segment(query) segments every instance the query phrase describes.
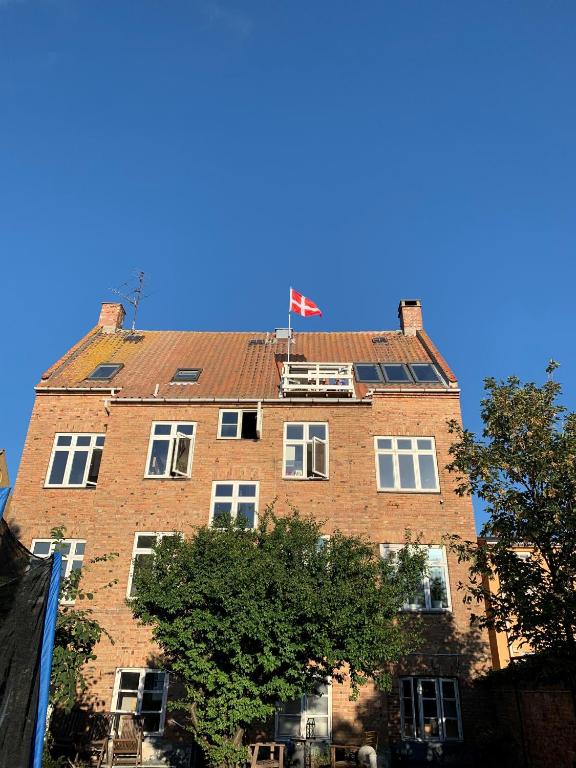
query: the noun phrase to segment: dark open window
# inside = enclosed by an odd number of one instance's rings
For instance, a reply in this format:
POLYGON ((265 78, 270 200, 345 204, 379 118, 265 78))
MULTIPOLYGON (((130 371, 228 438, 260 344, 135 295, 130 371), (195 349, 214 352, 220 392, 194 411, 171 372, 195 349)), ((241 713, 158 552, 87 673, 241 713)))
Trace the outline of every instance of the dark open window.
POLYGON ((108 380, 114 377, 123 366, 123 364, 116 364, 104 363, 97 366, 95 370, 86 378, 90 380, 108 380))

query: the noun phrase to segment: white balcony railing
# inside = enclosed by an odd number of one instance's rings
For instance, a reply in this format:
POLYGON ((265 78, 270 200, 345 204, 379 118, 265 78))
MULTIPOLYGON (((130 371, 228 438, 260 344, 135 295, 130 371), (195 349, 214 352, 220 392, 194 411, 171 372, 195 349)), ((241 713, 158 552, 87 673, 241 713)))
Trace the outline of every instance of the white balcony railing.
POLYGON ((332 395, 354 397, 355 394, 352 363, 323 363, 291 362, 283 364, 281 383, 281 396, 300 395, 328 396, 332 395))

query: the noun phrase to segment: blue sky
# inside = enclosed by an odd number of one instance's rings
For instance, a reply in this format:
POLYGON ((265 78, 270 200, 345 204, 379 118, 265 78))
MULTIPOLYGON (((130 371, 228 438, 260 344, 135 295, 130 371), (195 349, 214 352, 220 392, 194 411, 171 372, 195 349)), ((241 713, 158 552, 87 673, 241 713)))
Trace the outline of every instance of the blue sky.
POLYGON ((324 319, 294 322, 300 329, 396 329, 399 298, 421 298, 426 327, 461 379, 465 424, 477 431, 483 377, 511 374, 542 381, 547 359, 558 358, 567 406, 576 409, 574 326, 576 147, 576 4, 570 0, 467 1, 299 0, 0 0, 0 230, 3 372, 0 378, 0 445, 7 448, 14 478, 39 375, 97 321, 100 301, 114 299, 108 288, 132 281, 136 268, 146 271, 150 296, 143 302, 140 326, 146 328, 267 330, 284 323, 290 283, 324 308, 324 319))

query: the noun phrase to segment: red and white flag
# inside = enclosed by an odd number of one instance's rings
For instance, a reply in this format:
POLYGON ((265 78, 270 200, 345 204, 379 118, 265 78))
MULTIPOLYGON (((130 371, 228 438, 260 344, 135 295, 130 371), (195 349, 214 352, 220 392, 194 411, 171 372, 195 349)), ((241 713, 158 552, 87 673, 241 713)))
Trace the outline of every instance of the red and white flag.
POLYGON ((322 316, 322 313, 318 306, 310 299, 305 297, 290 287, 290 304, 289 311, 304 317, 315 316, 322 316))

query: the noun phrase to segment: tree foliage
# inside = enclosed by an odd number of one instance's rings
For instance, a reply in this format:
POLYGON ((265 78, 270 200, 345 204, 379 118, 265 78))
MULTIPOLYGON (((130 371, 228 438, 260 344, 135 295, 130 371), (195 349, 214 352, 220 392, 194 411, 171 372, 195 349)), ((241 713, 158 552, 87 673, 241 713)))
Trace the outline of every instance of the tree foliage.
POLYGON ((511 377, 504 381, 485 379, 487 396, 481 403, 481 413, 484 424, 482 440, 452 421, 449 428, 458 439, 451 449, 453 459, 448 468, 459 475, 459 495, 474 493, 485 503, 489 517, 480 534, 487 540, 479 545, 453 537, 453 545, 462 559, 469 561, 471 579, 467 587, 467 599, 487 602, 488 611, 477 617, 481 624, 509 633, 510 639, 528 643, 534 651, 574 654, 576 621, 576 415, 558 403, 562 387, 552 379, 557 364, 552 361, 547 369, 548 380, 541 386, 511 377), (530 545, 532 553, 528 560, 520 560, 513 548, 522 544, 530 545), (488 579, 495 588, 498 574, 499 588, 488 594, 488 579))
POLYGON ((186 693, 181 705, 189 712, 191 729, 212 765, 235 764, 245 755, 240 743, 244 729, 270 719, 279 701, 287 701, 314 690, 325 678, 349 679, 354 696, 370 677, 383 689, 389 684, 388 665, 417 647, 417 633, 397 611, 416 587, 425 563, 418 547, 407 546, 395 564, 382 561, 370 541, 337 533, 320 543, 321 525, 294 512, 286 517, 278 517, 268 508, 256 530, 244 529, 227 521, 224 528, 199 528, 193 538, 165 537, 136 578, 137 595, 132 604, 135 615, 153 628, 154 637, 162 649, 165 666, 183 682, 186 693))

